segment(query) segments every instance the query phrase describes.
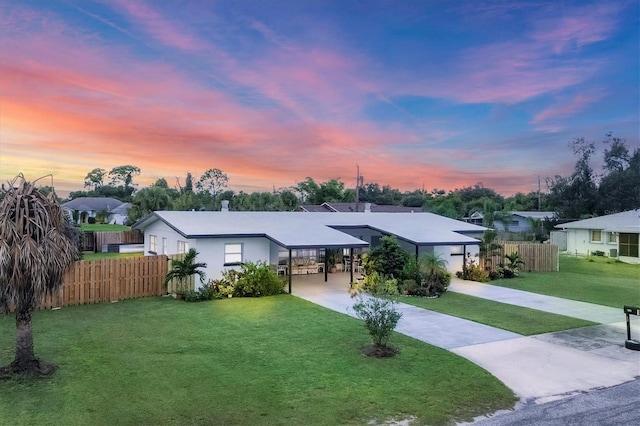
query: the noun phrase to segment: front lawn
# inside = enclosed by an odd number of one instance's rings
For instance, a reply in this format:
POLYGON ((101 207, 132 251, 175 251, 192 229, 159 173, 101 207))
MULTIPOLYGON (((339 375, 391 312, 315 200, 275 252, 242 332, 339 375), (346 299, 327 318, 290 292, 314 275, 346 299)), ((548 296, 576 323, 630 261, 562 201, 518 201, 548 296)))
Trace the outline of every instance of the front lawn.
POLYGON ((131 229, 129 226, 112 224, 105 224, 99 223, 93 224, 83 223, 80 228, 84 231, 107 232, 115 232, 130 231, 131 229))
POLYGON ((560 272, 546 272, 524 273, 518 278, 492 281, 490 284, 564 298, 608 306, 622 309, 624 305, 640 306, 640 265, 625 264, 603 257, 580 258, 562 255, 560 259, 560 272))
POLYGON ((137 257, 141 257, 145 254, 142 252, 124 253, 102 252, 95 253, 91 252, 82 252, 82 260, 94 260, 105 259, 120 258, 137 257))
POLYGON ((523 335, 532 335, 583 327, 597 324, 596 323, 532 309, 498 302, 454 292, 446 292, 441 297, 433 299, 408 296, 401 296, 398 301, 434 311, 466 319, 517 333, 523 335))
MULTIPOLYGON (((44 359, 58 363, 60 368, 52 378, 40 381, 18 380, 0 382, 0 424, 29 425, 52 424, 76 425, 257 424, 305 425, 364 424, 373 419, 379 422, 416 417, 416 424, 442 424, 512 407, 516 399, 508 388, 483 369, 449 352, 399 334, 392 336, 392 342, 400 347, 401 353, 396 358, 378 359, 362 356, 359 350, 370 342, 362 322, 287 295, 254 299, 229 299, 191 304, 167 298, 150 298, 37 312, 34 317, 35 351, 44 359)), ((13 317, 0 318, 0 366, 12 360, 15 334, 13 317)))

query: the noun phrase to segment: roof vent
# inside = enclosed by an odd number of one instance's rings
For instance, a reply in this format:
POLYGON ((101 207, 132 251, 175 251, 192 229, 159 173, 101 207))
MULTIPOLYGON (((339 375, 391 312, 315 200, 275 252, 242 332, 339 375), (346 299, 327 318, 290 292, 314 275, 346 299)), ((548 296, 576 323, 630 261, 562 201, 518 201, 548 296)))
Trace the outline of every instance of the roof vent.
POLYGON ((230 211, 229 210, 229 200, 222 200, 221 203, 222 204, 221 211, 226 212, 230 211))
POLYGON ((371 213, 371 203, 365 203, 364 210, 365 213, 371 213))

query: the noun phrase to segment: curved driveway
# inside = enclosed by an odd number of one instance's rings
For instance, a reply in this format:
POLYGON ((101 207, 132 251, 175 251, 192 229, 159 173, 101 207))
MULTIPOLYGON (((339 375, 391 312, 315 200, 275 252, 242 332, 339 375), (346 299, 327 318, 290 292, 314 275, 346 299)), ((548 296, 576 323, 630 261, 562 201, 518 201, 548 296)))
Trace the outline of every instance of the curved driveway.
MULTIPOLYGON (((616 309, 478 283, 454 280, 449 290, 512 304, 598 322, 602 325, 561 332, 525 337, 518 334, 459 318, 400 303, 398 308, 403 314, 396 331, 433 345, 447 349, 480 365, 506 384, 525 402, 543 402, 595 389, 613 386, 630 381, 640 375, 640 352, 625 350, 626 328, 622 309, 616 309)), ((333 310, 356 317, 350 308, 354 303, 348 293, 348 279, 346 274, 331 274, 326 284, 320 274, 294 277, 293 295, 333 310)), ((634 320, 633 338, 640 335, 639 322, 634 320)))

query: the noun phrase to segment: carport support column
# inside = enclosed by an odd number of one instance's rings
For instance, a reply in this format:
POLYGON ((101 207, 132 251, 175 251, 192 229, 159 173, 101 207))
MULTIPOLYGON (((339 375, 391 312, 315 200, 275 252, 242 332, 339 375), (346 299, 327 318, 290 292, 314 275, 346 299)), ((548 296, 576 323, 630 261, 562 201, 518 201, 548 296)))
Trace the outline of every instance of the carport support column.
POLYGON ((292 292, 292 251, 293 250, 289 249, 288 264, 288 291, 290 295, 292 292))
POLYGON ((463 279, 467 279, 467 256, 466 245, 463 245, 463 279))
POLYGON ((327 282, 328 280, 328 271, 329 261, 328 257, 329 249, 327 248, 325 248, 324 265, 323 271, 324 273, 324 282, 327 282))
POLYGON ((349 255, 351 263, 350 272, 350 284, 354 282, 353 272, 354 266, 354 257, 353 248, 352 246, 349 250, 349 255))

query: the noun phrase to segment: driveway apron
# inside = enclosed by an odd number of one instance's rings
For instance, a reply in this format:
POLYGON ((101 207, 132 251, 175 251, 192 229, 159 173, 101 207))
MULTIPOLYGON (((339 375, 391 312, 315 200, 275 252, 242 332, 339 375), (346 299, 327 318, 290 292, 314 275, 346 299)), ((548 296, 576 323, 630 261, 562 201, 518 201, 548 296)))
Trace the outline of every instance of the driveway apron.
MULTIPOLYGON (((599 388, 608 387, 632 380, 640 375, 640 352, 623 349, 626 331, 622 309, 614 309, 580 302, 566 303, 573 301, 515 290, 501 292, 500 287, 455 280, 451 286, 451 290, 497 301, 594 321, 605 325, 528 337, 463 319, 400 303, 397 308, 403 314, 396 331, 430 344, 452 351, 486 369, 509 387, 523 400, 542 402, 599 388)), ((347 274, 333 274, 328 282, 323 282, 322 275, 294 277, 293 295, 333 310, 355 317, 351 307, 355 301, 349 297, 347 274)))

